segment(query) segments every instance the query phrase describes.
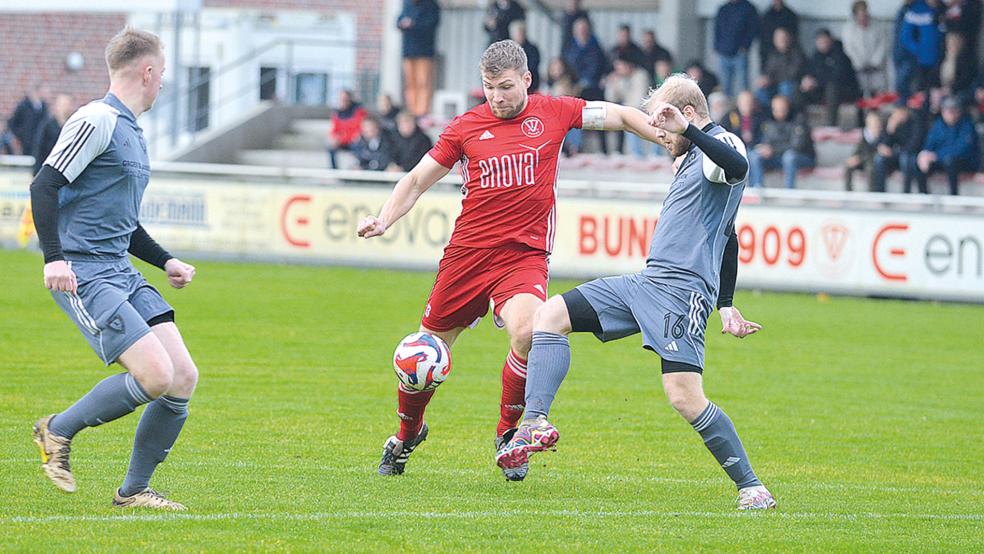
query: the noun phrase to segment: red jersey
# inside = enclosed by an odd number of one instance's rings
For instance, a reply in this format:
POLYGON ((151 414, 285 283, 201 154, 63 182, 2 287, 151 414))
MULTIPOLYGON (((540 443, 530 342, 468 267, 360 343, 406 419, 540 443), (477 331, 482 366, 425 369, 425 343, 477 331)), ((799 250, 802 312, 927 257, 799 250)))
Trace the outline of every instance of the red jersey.
POLYGON ((556 184, 559 157, 565 136, 570 128, 581 128, 584 100, 571 97, 552 97, 535 94, 529 96, 526 108, 516 118, 502 119, 494 116, 487 102, 453 119, 429 153, 435 161, 451 169, 458 160, 464 181, 462 208, 449 243, 458 246, 489 248, 517 242, 548 253, 552 249, 556 223, 556 184))

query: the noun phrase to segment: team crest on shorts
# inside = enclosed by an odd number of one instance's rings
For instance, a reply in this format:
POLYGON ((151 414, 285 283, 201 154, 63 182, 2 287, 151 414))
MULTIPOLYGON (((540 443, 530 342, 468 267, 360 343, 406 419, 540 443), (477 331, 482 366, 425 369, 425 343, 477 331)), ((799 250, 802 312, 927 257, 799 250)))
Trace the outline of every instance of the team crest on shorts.
POLYGON ((121 317, 117 315, 117 316, 113 318, 108 322, 108 326, 112 329, 116 331, 121 333, 125 332, 125 326, 121 317))
POLYGON ((523 120, 521 124, 522 133, 530 138, 536 138, 543 134, 544 130, 544 125, 538 117, 530 117, 523 120))

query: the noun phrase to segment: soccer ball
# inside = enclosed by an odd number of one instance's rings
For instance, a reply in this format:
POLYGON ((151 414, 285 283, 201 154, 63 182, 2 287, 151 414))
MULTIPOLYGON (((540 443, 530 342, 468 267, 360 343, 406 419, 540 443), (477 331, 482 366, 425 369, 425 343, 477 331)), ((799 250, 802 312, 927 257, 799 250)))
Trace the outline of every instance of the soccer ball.
POLYGON ((414 391, 423 391, 432 390, 445 381, 451 370, 451 362, 450 351, 447 345, 440 337, 427 333, 419 332, 408 335, 401 341, 394 352, 393 365, 397 377, 405 388, 414 391))

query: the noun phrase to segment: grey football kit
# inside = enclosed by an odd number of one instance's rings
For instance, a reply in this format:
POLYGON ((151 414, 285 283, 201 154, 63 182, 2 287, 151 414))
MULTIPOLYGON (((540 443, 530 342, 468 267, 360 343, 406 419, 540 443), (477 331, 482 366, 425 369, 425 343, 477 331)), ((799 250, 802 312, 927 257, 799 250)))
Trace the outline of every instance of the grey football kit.
MULTIPOLYGON (((81 108, 66 123, 56 145, 43 165, 62 175, 67 183, 58 190, 58 234, 62 258, 70 263, 78 281, 78 293, 52 291, 55 301, 75 323, 98 356, 108 365, 150 330, 147 322, 174 310, 131 264, 127 253, 131 243, 131 236, 137 229, 140 203, 151 173, 144 138, 133 114, 114 95, 110 94, 81 108)), ((46 262, 57 259, 57 253, 46 252, 46 262)))
MULTIPOLYGON (((641 333, 644 347, 660 354, 663 373, 703 371, 705 328, 714 304, 730 307, 737 267, 737 242, 733 224, 747 178, 748 165, 745 148, 739 138, 712 123, 701 130, 690 125, 683 136, 693 142, 676 172, 658 219, 645 269, 639 273, 596 279, 563 294, 573 332, 592 332, 603 342, 641 333)), ((568 336, 535 330, 529 355, 526 391, 526 422, 546 417, 569 367, 571 358, 568 336)), ((690 424, 701 436, 708 449, 739 489, 760 486, 732 422, 721 409, 711 402, 690 424)))
MULTIPOLYGON (((747 179, 728 183, 723 170, 712 162, 694 144, 681 163, 663 205, 650 246, 646 267, 641 273, 598 279, 576 287, 596 313, 601 329, 594 334, 604 342, 642 332, 643 346, 658 353, 662 359, 704 368, 704 334, 708 317, 717 299, 725 247, 733 233, 735 217, 747 179)), ((715 124, 706 134, 731 146, 745 157, 745 147, 738 138, 715 124)))
MULTIPOLYGON (((140 204, 151 174, 145 139, 132 111, 111 93, 78 109, 66 122, 55 146, 31 186, 32 208, 46 264, 64 259, 77 277, 77 293, 51 291, 56 303, 69 316, 104 363, 110 365, 157 324, 173 321, 173 309, 131 264, 128 253, 162 269, 171 256, 152 239, 139 223, 140 204)), ((188 414, 188 399, 165 395, 153 399, 130 373, 122 373, 105 378, 74 404, 51 419, 46 428, 55 435, 69 440, 81 430, 117 419, 148 403, 137 429, 131 461, 120 494, 127 496, 146 490, 154 470, 172 448, 188 414)))

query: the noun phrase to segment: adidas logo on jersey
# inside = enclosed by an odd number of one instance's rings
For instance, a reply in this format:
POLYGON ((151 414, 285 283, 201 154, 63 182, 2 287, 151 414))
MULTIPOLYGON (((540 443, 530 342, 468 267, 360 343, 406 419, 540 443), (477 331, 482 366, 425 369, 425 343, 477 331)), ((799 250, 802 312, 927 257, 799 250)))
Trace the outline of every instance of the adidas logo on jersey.
POLYGON ((666 350, 673 352, 678 352, 678 348, 676 342, 672 341, 666 346, 666 350))
POLYGON ((487 140, 495 138, 495 137, 489 130, 485 130, 479 138, 480 141, 485 140, 487 140))

